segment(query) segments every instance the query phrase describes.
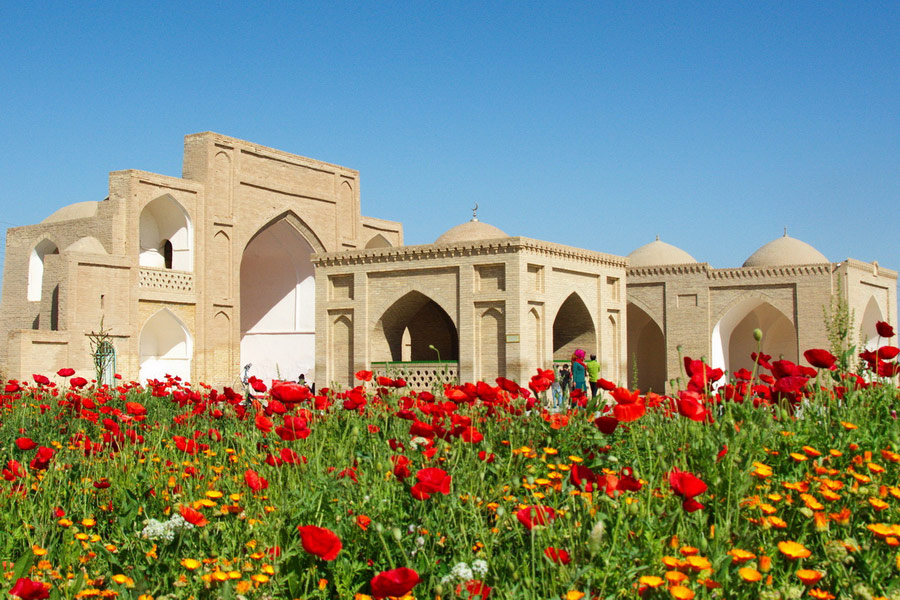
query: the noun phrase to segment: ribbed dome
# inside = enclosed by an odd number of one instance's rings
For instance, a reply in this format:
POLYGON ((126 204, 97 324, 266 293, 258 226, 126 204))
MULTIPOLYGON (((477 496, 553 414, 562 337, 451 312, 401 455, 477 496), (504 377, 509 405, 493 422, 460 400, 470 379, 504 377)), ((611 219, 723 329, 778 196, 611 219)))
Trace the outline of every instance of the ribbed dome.
POLYGON ((743 267, 781 266, 788 265, 813 264, 826 263, 830 262, 825 256, 812 246, 800 240, 785 235, 762 246, 744 262, 743 267))
POLYGON ((496 227, 476 220, 472 220, 456 226, 447 231, 437 238, 435 243, 439 244, 448 243, 456 243, 509 237, 508 234, 496 227))
POLYGON ((59 209, 44 219, 42 222, 44 224, 82 218, 92 217, 96 215, 98 202, 96 201, 85 201, 65 206, 59 209))
POLYGON ((628 267, 641 267, 658 265, 681 264, 688 264, 698 262, 692 256, 683 250, 673 245, 661 241, 657 238, 656 240, 638 248, 631 252, 628 256, 628 267))

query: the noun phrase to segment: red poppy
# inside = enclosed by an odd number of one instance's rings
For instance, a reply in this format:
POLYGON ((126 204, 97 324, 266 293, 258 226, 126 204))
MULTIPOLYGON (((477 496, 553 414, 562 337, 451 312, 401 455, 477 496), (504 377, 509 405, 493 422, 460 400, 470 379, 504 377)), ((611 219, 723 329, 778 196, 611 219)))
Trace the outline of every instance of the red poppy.
POLYGON ((92 483, 93 487, 97 489, 106 489, 110 487, 110 483, 107 478, 104 477, 92 483))
POLYGON ((48 385, 50 384, 50 380, 45 376, 40 374, 33 374, 33 378, 36 383, 40 385, 48 385))
POLYGON ((284 415, 284 425, 280 426, 275 429, 276 434, 283 440, 288 441, 293 441, 299 439, 306 439, 311 433, 306 420, 300 417, 284 415))
POLYGON ((200 445, 195 440, 187 438, 183 436, 172 436, 178 449, 190 455, 196 455, 200 449, 200 445))
POLYGON ((57 373, 58 376, 66 378, 71 376, 75 374, 75 370, 71 368, 61 368, 57 373))
POLYGON ((427 499, 434 493, 449 494, 452 477, 445 471, 438 468, 430 467, 418 471, 416 477, 418 481, 410 490, 414 498, 421 500, 427 499))
POLYGON ((897 356, 900 352, 900 348, 893 346, 886 345, 881 347, 877 350, 877 355, 879 359, 884 360, 891 360, 897 356))
POLYGON ((634 421, 642 417, 646 412, 646 406, 642 401, 629 404, 618 404, 613 406, 613 413, 615 417, 619 422, 626 423, 634 421))
POLYGON ((126 408, 126 412, 131 415, 138 416, 147 415, 147 409, 142 404, 135 402, 126 402, 125 406, 126 408))
POLYGON ((482 434, 474 427, 468 426, 470 427, 465 427, 460 437, 464 442, 471 443, 477 443, 481 442, 484 438, 483 434, 482 434))
POLYGON ((886 322, 882 321, 878 321, 875 326, 877 332, 880 337, 889 338, 894 336, 895 334, 894 328, 886 322))
POLYGON ((694 500, 695 496, 702 494, 707 490, 707 485, 699 478, 692 473, 679 470, 677 467, 673 467, 668 476, 668 481, 672 490, 675 494, 684 498, 683 507, 689 513, 704 507, 703 505, 694 500))
POLYGON ((618 425, 618 418, 607 416, 601 416, 594 420, 594 425, 603 433, 609 435, 614 432, 618 425))
POLYGON ((640 391, 638 390, 631 391, 623 387, 616 387, 611 393, 614 400, 619 404, 630 404, 638 402, 640 399, 640 391))
POLYGON ((478 459, 487 463, 493 463, 496 459, 496 455, 493 453, 488 453, 483 450, 478 453, 478 459))
POLYGON ((544 550, 544 554, 554 563, 564 565, 571 563, 571 558, 569 554, 566 550, 549 547, 544 550))
POLYGON ((341 541, 335 533, 328 529, 310 525, 304 526, 297 526, 301 536, 302 546, 307 553, 312 554, 326 561, 335 560, 342 547, 341 541))
POLYGON ((198 527, 202 527, 208 524, 208 521, 203 514, 189 506, 182 506, 180 509, 181 516, 189 523, 198 527))
POLYGON ((677 404, 679 414, 694 421, 701 422, 707 419, 709 413, 699 393, 686 390, 679 391, 679 397, 677 404))
MULTIPOLYGON (((473 579, 466 582, 465 589, 467 591, 469 600, 488 600, 492 588, 487 585, 482 581, 473 579)), ((456 595, 461 597, 462 585, 458 584, 456 590, 456 595)))
POLYGON ((257 413, 255 417, 255 425, 258 429, 264 433, 269 433, 273 426, 273 422, 262 413, 257 413))
POLYGON ((538 506, 531 506, 519 510, 516 515, 519 521, 527 530, 531 530, 536 526, 545 526, 551 523, 556 517, 556 511, 550 507, 538 506))
POLYGON ((402 481, 411 475, 409 467, 411 460, 404 455, 393 455, 390 460, 394 464, 393 471, 394 476, 399 480, 402 481))
POLYGON ((39 470, 44 470, 48 468, 50 461, 56 452, 51 448, 42 446, 38 448, 35 458, 31 461, 29 465, 32 469, 39 470))
POLYGON ((355 373, 355 378, 358 380, 367 382, 371 380, 373 376, 373 372, 366 370, 361 370, 355 373))
POLYGON ((6 467, 2 471, 3 478, 7 481, 12 481, 16 479, 25 477, 25 473, 24 470, 19 462, 15 460, 8 460, 6 467))
POLYGON ((23 600, 41 600, 49 598, 50 585, 45 583, 27 578, 19 578, 8 593, 23 600))
POLYGON ((365 515, 358 515, 356 518, 356 525, 360 527, 364 531, 366 532, 372 521, 371 518, 365 515))
POLYGON ((267 391, 267 387, 264 382, 255 376, 251 376, 248 380, 248 382, 253 390, 259 393, 263 393, 267 391))
POLYGON ((404 567, 400 567, 392 570, 382 572, 375 576, 371 581, 372 595, 376 598, 384 598, 388 596, 399 597, 406 595, 409 592, 420 582, 420 578, 415 570, 404 567))
POLYGON ((814 367, 822 369, 830 369, 836 363, 836 357, 828 351, 823 349, 811 349, 804 352, 804 358, 814 367))
POLYGON ((390 387, 394 387, 394 379, 384 376, 378 376, 376 380, 379 386, 390 387))
POLYGON ((306 463, 307 461, 306 457, 299 454, 293 450, 285 447, 280 450, 279 454, 280 460, 287 464, 295 464, 306 463))
POLYGON ((267 480, 260 476, 256 471, 249 469, 245 470, 245 483, 255 492, 268 488, 269 484, 267 480))
POLYGON ((37 447, 37 443, 30 438, 26 437, 20 437, 16 439, 15 443, 19 450, 26 451, 30 450, 37 447))
POLYGON ((598 379, 598 384, 600 388, 606 391, 613 391, 617 387, 616 384, 610 381, 603 378, 598 379))
POLYGON ((296 403, 312 399, 313 395, 307 387, 298 383, 273 382, 271 390, 271 396, 277 400, 287 404, 296 403))

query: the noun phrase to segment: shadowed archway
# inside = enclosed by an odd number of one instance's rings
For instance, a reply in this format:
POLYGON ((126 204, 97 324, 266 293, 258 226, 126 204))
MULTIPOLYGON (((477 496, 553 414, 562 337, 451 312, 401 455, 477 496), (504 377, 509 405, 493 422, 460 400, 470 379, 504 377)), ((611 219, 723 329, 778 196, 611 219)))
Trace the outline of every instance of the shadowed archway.
POLYGON ((639 307, 632 303, 627 304, 627 363, 628 385, 630 389, 639 389, 643 391, 653 391, 660 394, 665 392, 665 383, 667 379, 666 348, 665 338, 660 327, 650 315, 639 307))
POLYGON ((408 360, 415 361, 433 361, 439 359, 446 361, 457 361, 459 356, 457 329, 449 315, 433 300, 421 292, 410 291, 392 304, 375 324, 372 339, 371 358, 373 362, 408 360), (408 345, 404 350, 404 338, 408 345))
POLYGON ((596 332, 593 320, 587 307, 579 295, 573 292, 567 298, 560 307, 553 322, 553 360, 569 360, 576 349, 583 349, 588 355, 596 351, 596 332))

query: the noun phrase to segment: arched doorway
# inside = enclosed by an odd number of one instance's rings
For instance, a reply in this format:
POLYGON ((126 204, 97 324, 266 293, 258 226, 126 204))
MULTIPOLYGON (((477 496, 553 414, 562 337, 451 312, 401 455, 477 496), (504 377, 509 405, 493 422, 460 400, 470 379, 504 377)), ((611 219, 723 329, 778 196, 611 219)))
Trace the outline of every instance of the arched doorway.
POLYGON ((314 381, 313 374, 315 363, 315 290, 314 269, 309 257, 315 250, 292 222, 283 218, 264 227, 250 240, 243 253, 240 270, 240 286, 241 366, 251 364, 250 373, 266 381, 273 379, 295 380, 303 373, 308 381, 314 381))
POLYGON ((418 291, 411 291, 393 303, 376 323, 372 339, 371 358, 372 362, 423 361, 457 361, 459 356, 457 329, 453 321, 443 308, 430 298, 418 291))
POLYGON ((592 317, 584 302, 578 294, 573 292, 560 307, 553 323, 553 360, 569 360, 576 349, 582 349, 589 355, 596 352, 596 331, 592 317))
POLYGON ((659 325, 649 314, 633 303, 627 303, 627 363, 628 385, 630 389, 639 389, 643 391, 653 391, 657 393, 664 393, 667 379, 666 346, 665 338, 659 325))
POLYGON ((163 380, 167 374, 180 377, 185 381, 190 381, 190 369, 192 353, 192 342, 191 337, 183 323, 168 309, 162 309, 151 317, 142 328, 139 339, 140 359, 140 367, 139 378, 142 382, 148 379, 156 379, 163 380))
MULTIPOLYGON (((860 344, 864 344, 866 350, 872 350, 877 349, 879 345, 879 336, 876 327, 876 323, 883 320, 883 314, 875 297, 874 296, 869 299, 867 304, 860 323, 860 344)), ((881 340, 882 344, 885 341, 881 340)))
POLYGON ((782 358, 796 362, 798 358, 798 346, 796 329, 791 321, 780 311, 771 304, 759 298, 746 298, 730 308, 714 327, 712 338, 712 367, 726 370, 731 373, 744 368, 752 371, 754 364, 750 355, 757 350, 758 345, 753 335, 755 329, 762 330, 761 352, 772 356, 774 360, 782 358))
POLYGON ((139 234, 140 246, 139 265, 145 267, 186 271, 193 271, 193 251, 192 229, 190 219, 186 211, 175 199, 168 195, 164 195, 148 203, 141 212, 139 223, 139 234))

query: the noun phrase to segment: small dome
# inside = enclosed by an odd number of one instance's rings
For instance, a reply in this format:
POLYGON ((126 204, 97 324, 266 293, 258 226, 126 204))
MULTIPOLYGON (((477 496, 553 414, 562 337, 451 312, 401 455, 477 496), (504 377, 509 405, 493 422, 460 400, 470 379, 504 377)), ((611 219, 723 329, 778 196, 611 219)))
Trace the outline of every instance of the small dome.
POLYGON ((830 261, 820 252, 812 246, 800 240, 785 235, 762 246, 744 262, 743 267, 753 267, 776 266, 810 264, 829 263, 830 261))
POLYGON ((472 220, 456 226, 447 231, 437 238, 435 243, 439 244, 467 242, 481 240, 503 238, 509 237, 508 234, 496 227, 476 220, 472 220))
POLYGON ((638 248, 633 251, 627 256, 629 267, 641 267, 658 265, 685 264, 697 263, 696 259, 683 250, 675 246, 661 241, 657 238, 656 240, 638 248))
POLYGON ((86 201, 65 206, 59 209, 44 219, 41 224, 52 223, 76 219, 92 217, 96 215, 98 202, 96 201, 86 201))
POLYGON ((66 248, 66 252, 76 252, 81 253, 106 255, 108 254, 102 244, 95 237, 89 236, 81 238, 66 248))

